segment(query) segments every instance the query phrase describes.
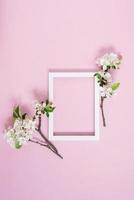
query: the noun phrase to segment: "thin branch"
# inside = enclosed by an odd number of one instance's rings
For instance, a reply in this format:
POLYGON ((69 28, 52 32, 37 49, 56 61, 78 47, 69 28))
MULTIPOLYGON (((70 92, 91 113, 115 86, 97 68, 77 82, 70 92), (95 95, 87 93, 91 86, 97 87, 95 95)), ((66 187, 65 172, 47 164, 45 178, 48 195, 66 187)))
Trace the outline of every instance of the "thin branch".
POLYGON ((40 143, 47 144, 44 140, 41 140, 41 139, 37 137, 36 137, 31 138, 35 141, 39 141, 40 143))
POLYGON ((101 102, 100 106, 102 115, 103 122, 103 126, 106 127, 106 122, 104 112, 104 101, 105 97, 101 97, 101 102))
POLYGON ((57 148, 52 144, 53 143, 49 141, 46 136, 42 133, 41 128, 41 114, 39 117, 39 122, 37 130, 36 128, 37 133, 38 131, 41 136, 45 141, 46 142, 54 149, 54 151, 58 152, 57 148))
MULTIPOLYGON (((42 146, 44 146, 49 149, 55 154, 61 158, 63 159, 63 158, 59 153, 57 149, 54 145, 54 144, 49 141, 49 139, 47 139, 47 138, 43 133, 41 129, 41 123, 42 123, 41 119, 41 115, 39 115, 38 118, 39 122, 38 123, 38 128, 36 128, 36 130, 44 140, 45 141, 40 140, 37 138, 34 139, 36 140, 28 140, 31 142, 38 144, 42 146)), ((35 115, 34 118, 36 118, 35 115)))
POLYGON ((39 115, 39 120, 38 129, 41 130, 41 115, 39 115))
POLYGON ((40 141, 29 139, 30 142, 38 144, 42 146, 43 146, 47 147, 47 144, 41 143, 40 141))
POLYGON ((51 150, 51 151, 62 159, 64 158, 59 154, 59 153, 54 151, 48 144, 41 143, 40 141, 36 140, 34 140, 30 139, 29 141, 33 143, 38 144, 47 148, 51 150))
POLYGON ((59 154, 59 153, 55 151, 48 145, 47 148, 51 150, 51 151, 62 159, 64 158, 59 154))

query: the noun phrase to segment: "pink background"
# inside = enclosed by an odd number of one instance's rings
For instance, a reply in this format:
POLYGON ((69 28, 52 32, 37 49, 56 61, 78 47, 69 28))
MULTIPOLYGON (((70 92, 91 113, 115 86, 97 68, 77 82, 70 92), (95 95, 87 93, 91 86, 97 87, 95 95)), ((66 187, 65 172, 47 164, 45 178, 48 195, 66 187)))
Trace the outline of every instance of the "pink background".
POLYGON ((56 134, 67 135, 65 134, 72 135, 94 135, 95 128, 94 125, 95 119, 94 121, 95 113, 95 89, 94 84, 95 78, 54 78, 54 102, 56 106, 55 112, 53 113, 54 117, 54 130, 56 136, 56 134))
POLYGON ((1 133, 0 138, 0 199, 3 200, 45 200, 43 199, 52 200, 96 200, 100 199, 107 200, 134 200, 134 132, 133 104, 134 100, 133 89, 133 76, 134 71, 133 67, 134 49, 134 27, 133 23, 134 15, 134 0, 52 0, 0 0, 0 90, 1 94, 0 103, 0 129, 1 133), (65 160, 61 160, 50 152, 45 149, 33 144, 27 145, 19 151, 13 150, 9 146, 3 139, 3 132, 4 126, 7 122, 11 113, 13 105, 19 103, 27 110, 31 112, 29 108, 36 97, 41 97, 47 94, 48 70, 96 70, 95 61, 96 56, 101 55, 108 50, 119 51, 123 54, 124 61, 119 71, 115 73, 114 78, 122 83, 118 95, 109 100, 105 103, 105 107, 107 120, 107 127, 103 128, 101 123, 101 137, 99 142, 55 142, 65 160))

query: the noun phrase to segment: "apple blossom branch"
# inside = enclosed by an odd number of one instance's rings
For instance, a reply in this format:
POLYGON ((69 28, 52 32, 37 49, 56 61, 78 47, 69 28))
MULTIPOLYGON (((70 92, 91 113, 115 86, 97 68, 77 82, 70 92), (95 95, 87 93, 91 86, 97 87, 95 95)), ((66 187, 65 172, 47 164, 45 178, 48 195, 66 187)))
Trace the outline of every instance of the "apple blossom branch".
POLYGON ((62 159, 64 158, 60 155, 60 154, 55 146, 43 133, 41 129, 42 121, 42 116, 44 113, 48 118, 52 111, 53 112, 55 108, 52 103, 47 100, 45 101, 47 102, 41 102, 41 103, 36 101, 34 109, 34 116, 31 118, 29 117, 27 113, 23 113, 20 108, 20 106, 15 107, 13 110, 13 125, 7 129, 5 131, 5 138, 10 145, 10 146, 14 148, 19 149, 28 142, 30 142, 43 146, 47 148, 55 154, 62 159), (38 132, 42 139, 42 140, 38 138, 35 138, 33 134, 35 131, 38 132))
POLYGON ((122 60, 122 56, 120 54, 110 53, 106 53, 101 57, 97 59, 96 64, 102 69, 96 73, 95 72, 95 76, 100 87, 100 92, 101 98, 100 107, 102 116, 103 124, 104 128, 106 126, 106 122, 104 114, 104 99, 112 97, 114 95, 120 84, 121 83, 113 83, 112 81, 111 70, 119 69, 119 65, 120 65, 122 60))

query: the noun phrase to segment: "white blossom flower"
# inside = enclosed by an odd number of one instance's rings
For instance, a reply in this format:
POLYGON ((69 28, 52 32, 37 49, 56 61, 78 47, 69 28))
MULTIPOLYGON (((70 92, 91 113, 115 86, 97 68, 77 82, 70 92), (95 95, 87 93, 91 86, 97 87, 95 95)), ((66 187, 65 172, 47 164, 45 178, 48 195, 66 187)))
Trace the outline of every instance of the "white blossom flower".
POLYGON ((108 84, 112 82, 112 78, 111 74, 107 72, 103 72, 102 75, 102 76, 106 81, 107 79, 107 82, 108 84))
POLYGON ((7 141, 11 146, 11 147, 18 148, 27 143, 32 137, 36 127, 36 122, 37 121, 33 120, 27 118, 23 120, 24 119, 19 119, 16 119, 12 128, 8 128, 5 132, 5 138, 7 141))
POLYGON ((7 141, 7 143, 9 143, 11 147, 15 148, 15 130, 14 129, 9 127, 6 131, 5 129, 5 133, 4 137, 7 141))
POLYGON ((105 72, 107 70, 107 66, 106 65, 102 65, 102 68, 105 72))
POLYGON ((42 113, 43 105, 44 104, 39 103, 41 102, 35 101, 34 104, 34 108, 36 115, 40 115, 42 113))
POLYGON ((105 72, 109 67, 115 68, 113 69, 118 69, 120 64, 121 64, 121 59, 123 58, 119 55, 114 53, 108 53, 110 54, 106 53, 105 55, 97 59, 96 64, 97 64, 102 67, 102 68, 105 72))
POLYGON ((34 107, 35 115, 35 119, 37 117, 38 119, 39 115, 44 114, 48 115, 46 116, 49 117, 49 114, 51 111, 52 113, 55 108, 52 102, 49 102, 47 99, 46 102, 41 102, 41 103, 37 101, 34 102, 34 107))
POLYGON ((113 92, 111 85, 107 85, 107 86, 100 87, 100 92, 102 97, 106 97, 107 98, 112 97, 113 93, 114 95, 114 90, 113 92))
MULTIPOLYGON (((111 83, 112 82, 112 78, 111 74, 102 70, 96 73, 99 74, 102 80, 102 77, 105 81, 106 79, 107 84, 111 83)), ((100 79, 98 76, 97 78, 98 82, 100 79)))
POLYGON ((42 105, 43 108, 47 107, 46 106, 46 102, 43 102, 42 105))

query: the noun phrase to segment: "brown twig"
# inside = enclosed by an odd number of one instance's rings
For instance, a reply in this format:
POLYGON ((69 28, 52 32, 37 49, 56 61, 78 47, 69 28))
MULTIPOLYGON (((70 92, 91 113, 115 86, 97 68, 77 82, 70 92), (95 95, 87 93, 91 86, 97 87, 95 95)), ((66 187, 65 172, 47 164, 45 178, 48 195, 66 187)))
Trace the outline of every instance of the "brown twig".
POLYGON ((40 114, 39 119, 38 128, 36 129, 37 133, 38 131, 41 136, 45 141, 47 143, 57 152, 58 152, 57 148, 52 144, 53 143, 49 141, 46 136, 42 133, 41 128, 41 116, 40 114))
POLYGON ((101 101, 100 105, 102 116, 103 122, 103 126, 106 127, 106 122, 104 113, 104 109, 103 104, 104 106, 104 101, 105 97, 101 97, 101 101))
POLYGON ((39 115, 38 118, 39 119, 38 126, 36 129, 36 130, 40 135, 43 139, 45 141, 42 141, 37 138, 34 140, 28 140, 31 142, 38 144, 42 146, 44 146, 49 149, 55 154, 61 158, 62 160, 63 158, 59 153, 57 149, 52 142, 48 141, 50 140, 48 139, 47 138, 43 133, 41 129, 41 123, 42 123, 41 119, 41 115, 39 115))
POLYGON ((42 146, 48 147, 47 146, 47 144, 44 144, 44 143, 37 140, 35 140, 29 139, 30 142, 38 144, 42 146))
POLYGON ((58 156, 62 159, 64 158, 57 152, 52 149, 49 145, 44 143, 37 140, 32 140, 31 138, 29 141, 33 143, 38 144, 45 147, 49 149, 58 156))
POLYGON ((51 151, 62 159, 64 158, 59 154, 60 153, 55 151, 48 145, 47 144, 47 148, 51 150, 51 151))

